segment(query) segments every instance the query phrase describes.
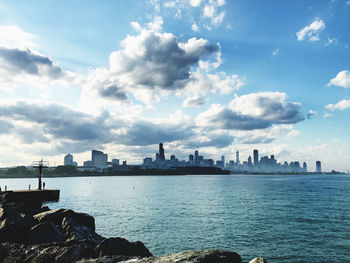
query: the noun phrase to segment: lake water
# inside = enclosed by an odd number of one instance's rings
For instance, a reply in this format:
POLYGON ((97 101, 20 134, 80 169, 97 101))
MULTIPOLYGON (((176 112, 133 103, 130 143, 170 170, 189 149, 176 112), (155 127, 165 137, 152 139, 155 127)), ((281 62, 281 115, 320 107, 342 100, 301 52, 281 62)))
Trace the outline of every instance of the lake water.
MULTIPOLYGON (((242 256, 243 262, 247 262, 255 256, 264 256, 269 263, 324 262, 350 262, 350 175, 317 175, 295 176, 257 175, 195 175, 193 176, 137 176, 107 177, 44 178, 47 188, 61 188, 61 198, 59 202, 48 204, 50 208, 62 207, 88 213, 95 217, 97 232, 105 237, 120 236, 132 241, 141 240, 155 256, 191 249, 219 248, 235 251, 242 256)), ((20 189, 37 186, 37 179, 0 179, 0 186, 8 185, 8 189, 20 189)))

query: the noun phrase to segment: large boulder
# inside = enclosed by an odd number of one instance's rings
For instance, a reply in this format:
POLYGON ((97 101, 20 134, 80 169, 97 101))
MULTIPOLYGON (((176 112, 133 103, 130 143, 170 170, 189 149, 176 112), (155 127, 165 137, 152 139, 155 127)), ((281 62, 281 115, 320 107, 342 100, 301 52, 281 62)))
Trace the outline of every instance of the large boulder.
POLYGON ((23 203, 19 203, 9 202, 3 200, 0 204, 0 242, 8 241, 15 242, 19 242, 22 240, 19 238, 24 231, 34 226, 33 213, 36 211, 31 208, 27 206, 23 203))
POLYGON ((40 245, 29 245, 14 243, 4 243, 3 245, 10 254, 4 259, 3 263, 27 263, 52 262, 59 263, 74 262, 84 258, 96 258, 96 254, 94 250, 94 244, 90 242, 84 241, 71 241, 73 242, 59 243, 48 244, 40 245))
POLYGON ((39 223, 47 221, 51 221, 55 224, 58 225, 62 225, 62 222, 64 217, 71 218, 78 224, 83 225, 89 228, 93 231, 95 231, 95 219, 91 216, 85 213, 77 213, 72 210, 68 209, 55 209, 47 211, 34 215, 34 219, 39 223))
POLYGON ((139 257, 151 257, 152 255, 149 250, 145 247, 143 243, 139 241, 135 242, 130 242, 126 239, 117 237, 118 238, 110 238, 106 239, 99 244, 96 248, 96 250, 99 255, 99 256, 112 255, 132 256, 139 257))
POLYGON ((49 243, 62 242, 66 239, 65 238, 64 234, 59 230, 57 228, 52 222, 48 221, 36 225, 22 234, 23 238, 22 236, 23 243, 28 244, 40 244, 49 243))
POLYGON ((65 217, 64 217, 62 221, 61 229, 66 237, 66 241, 77 240, 88 240, 93 242, 97 244, 103 241, 105 239, 99 235, 94 231, 90 228, 84 225, 78 224, 73 218, 65 217))

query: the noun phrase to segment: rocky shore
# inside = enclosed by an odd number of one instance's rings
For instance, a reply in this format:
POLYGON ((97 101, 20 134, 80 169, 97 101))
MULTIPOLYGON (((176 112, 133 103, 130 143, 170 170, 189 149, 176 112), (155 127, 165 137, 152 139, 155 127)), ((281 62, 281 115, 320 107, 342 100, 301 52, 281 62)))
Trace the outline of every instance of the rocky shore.
MULTIPOLYGON (((240 255, 234 252, 213 249, 209 250, 195 251, 188 251, 160 257, 154 257, 141 241, 131 242, 123 238, 118 237, 110 238, 104 238, 95 232, 95 219, 88 214, 75 212, 69 209, 58 209, 52 210, 38 202, 31 202, 27 200, 22 200, 14 202, 7 199, 6 193, 0 196, 0 262, 8 263, 11 262, 25 263, 33 262, 37 263, 54 262, 105 263, 119 262, 132 263, 168 263, 172 262, 185 263, 193 262, 196 263, 242 263, 240 255)), ((248 263, 261 263, 266 262, 263 258, 255 258, 248 263)))

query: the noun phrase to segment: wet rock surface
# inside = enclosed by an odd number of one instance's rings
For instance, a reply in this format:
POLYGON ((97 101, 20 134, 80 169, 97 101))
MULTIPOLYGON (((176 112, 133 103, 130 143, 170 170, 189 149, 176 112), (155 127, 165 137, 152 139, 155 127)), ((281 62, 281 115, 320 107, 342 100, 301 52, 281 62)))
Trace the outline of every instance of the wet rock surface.
MULTIPOLYGON (((51 210, 47 207, 41 207, 41 203, 28 202, 27 200, 7 200, 5 195, 0 195, 0 262, 10 263, 11 262, 20 263, 41 262, 39 263, 52 262, 78 262, 83 263, 94 262, 98 263, 121 262, 129 263, 133 262, 142 263, 166 263, 170 262, 187 263, 191 262, 196 263, 242 263, 241 258, 237 253, 228 251, 217 250, 187 251, 165 256, 158 257, 154 257, 141 241, 131 242, 121 237, 105 238, 99 235, 95 231, 95 221, 93 217, 84 213, 78 213, 69 209, 59 209, 51 210)), ((251 261, 255 263, 267 262, 265 261, 251 261)))

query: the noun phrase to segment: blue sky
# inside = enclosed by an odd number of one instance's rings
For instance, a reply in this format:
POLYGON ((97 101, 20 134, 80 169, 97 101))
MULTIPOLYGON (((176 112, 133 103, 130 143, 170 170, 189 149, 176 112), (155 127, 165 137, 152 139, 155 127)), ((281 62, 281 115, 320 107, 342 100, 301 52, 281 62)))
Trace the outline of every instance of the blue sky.
POLYGON ((90 158, 90 149, 98 149, 107 152, 110 158, 117 158, 139 164, 145 156, 154 157, 159 142, 163 141, 167 155, 174 154, 183 160, 196 149, 207 158, 219 159, 224 154, 227 160, 234 159, 234 153, 238 150, 243 161, 252 153, 253 149, 259 149, 262 156, 274 154, 279 161, 306 161, 311 171, 315 169, 315 160, 321 160, 325 169, 347 171, 350 167, 349 113, 350 109, 350 0, 311 1, 307 0, 291 1, 166 0, 128 1, 14 1, 0 1, 0 129, 0 165, 5 166, 30 163, 42 157, 54 164, 62 164, 64 155, 71 152, 80 164, 90 158))

